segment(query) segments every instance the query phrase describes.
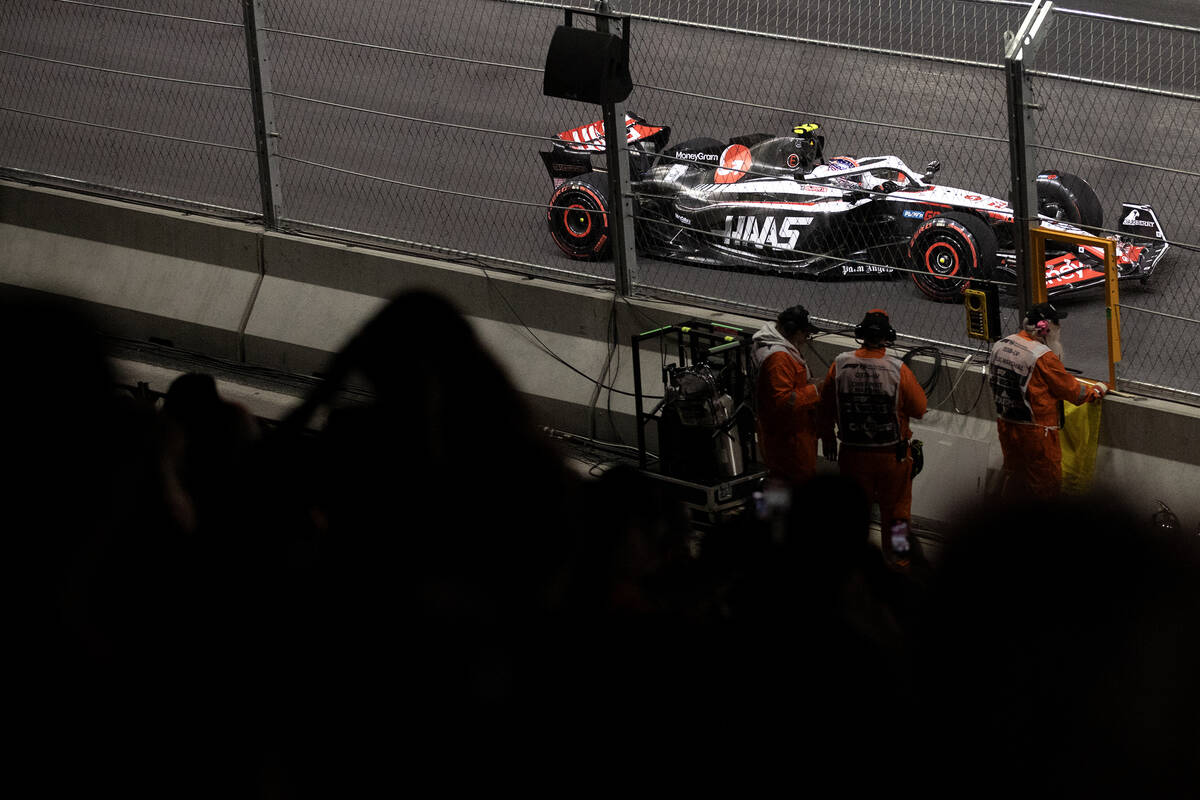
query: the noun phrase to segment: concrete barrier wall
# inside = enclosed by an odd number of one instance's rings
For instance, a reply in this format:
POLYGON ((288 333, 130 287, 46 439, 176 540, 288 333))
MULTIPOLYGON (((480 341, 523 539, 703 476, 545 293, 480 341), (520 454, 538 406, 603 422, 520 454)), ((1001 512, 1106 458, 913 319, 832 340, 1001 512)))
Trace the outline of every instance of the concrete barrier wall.
MULTIPOLYGON (((321 240, 265 232, 263 228, 0 181, 0 290, 11 294, 47 292, 71 298, 88 307, 107 335, 152 341, 243 364, 308 375, 322 373, 334 353, 395 294, 408 289, 427 288, 448 296, 462 311, 546 425, 576 434, 635 444, 631 337, 636 333, 695 319, 754 331, 762 320, 649 300, 614 297, 612 292, 493 272, 321 240), (607 389, 596 386, 607 366, 607 389)), ((1109 397, 1104 404, 1095 485, 1102 490, 1128 493, 1151 512, 1155 497, 1166 501, 1189 526, 1200 521, 1200 447, 1200 410, 1156 400, 1109 397)), ((944 363, 928 415, 914 427, 926 444, 927 467, 914 484, 914 514, 934 522, 945 522, 984 494, 989 475, 1001 464, 989 399, 978 364, 944 363)), ((652 342, 641 351, 646 395, 661 395, 663 363, 676 360, 652 342)), ((810 370, 820 376, 836 353, 855 345, 846 337, 826 336, 813 342, 810 370)), ((416 331, 395 346, 398 364, 408 348, 437 346, 435 331, 416 331)), ((652 451, 657 445, 653 424, 646 429, 652 451)))
POLYGON ((139 339, 159 339, 177 346, 237 359, 240 332, 251 307, 260 277, 261 232, 253 226, 210 220, 134 205, 108 202, 60 191, 28 189, 0 183, 0 279, 8 286, 57 294, 92 305, 113 333, 139 339))

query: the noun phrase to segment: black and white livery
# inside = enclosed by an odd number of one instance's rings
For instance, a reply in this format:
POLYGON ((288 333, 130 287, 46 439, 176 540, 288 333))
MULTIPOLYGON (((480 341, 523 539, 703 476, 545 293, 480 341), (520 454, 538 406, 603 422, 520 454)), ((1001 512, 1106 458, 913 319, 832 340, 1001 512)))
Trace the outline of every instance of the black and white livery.
MULTIPOLYGON (((824 158, 824 138, 817 123, 798 124, 789 135, 751 134, 724 141, 700 138, 669 146, 670 129, 627 114, 625 134, 629 150, 638 252, 646 256, 712 267, 811 277, 888 277, 906 271, 923 293, 938 301, 958 300, 971 280, 1014 280, 1013 210, 1007 201, 980 193, 936 184, 931 180, 941 165, 934 160, 918 173, 894 155, 824 158)), ((541 154, 555 186, 546 214, 552 239, 565 254, 576 259, 601 259, 610 255, 608 175, 593 169, 592 157, 605 153, 604 124, 596 122, 557 134, 551 150, 541 154)), ((1050 170, 1037 176, 1040 226, 1053 231, 1097 236, 1103 227, 1103 209, 1092 187, 1079 176, 1050 170)), ((1161 225, 1151 206, 1125 202, 1115 234, 1119 278, 1148 279, 1169 247, 1161 225)), ((1104 283, 1104 248, 1089 246, 1049 251, 1046 256, 1047 291, 1052 294, 1104 283)))

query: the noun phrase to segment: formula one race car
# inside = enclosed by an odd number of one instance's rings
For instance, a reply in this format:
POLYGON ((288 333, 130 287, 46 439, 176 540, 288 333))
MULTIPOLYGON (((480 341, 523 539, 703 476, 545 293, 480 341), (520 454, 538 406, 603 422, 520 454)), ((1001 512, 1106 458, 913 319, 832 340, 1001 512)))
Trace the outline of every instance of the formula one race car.
MULTIPOLYGON (((645 256, 715 267, 814 277, 884 277, 907 271, 923 293, 938 301, 958 300, 971 279, 1014 281, 1013 210, 1003 199, 931 183, 941 164, 934 160, 919 174, 895 156, 825 158, 818 124, 797 125, 790 135, 751 134, 726 141, 699 137, 668 148, 670 129, 627 114, 626 127, 638 251, 645 256)), ((553 242, 572 259, 599 259, 610 254, 608 174, 594 172, 592 158, 605 153, 604 124, 596 122, 557 134, 551 150, 541 154, 554 185, 547 217, 553 242)), ((1041 228, 1084 235, 1103 226, 1103 212, 1095 192, 1081 177, 1049 170, 1036 178, 1041 228)), ((1115 240, 1119 278, 1147 280, 1169 247, 1152 207, 1124 202, 1115 240)), ((1051 295, 1104 283, 1103 249, 1065 246, 1046 254, 1047 290, 1051 295)))

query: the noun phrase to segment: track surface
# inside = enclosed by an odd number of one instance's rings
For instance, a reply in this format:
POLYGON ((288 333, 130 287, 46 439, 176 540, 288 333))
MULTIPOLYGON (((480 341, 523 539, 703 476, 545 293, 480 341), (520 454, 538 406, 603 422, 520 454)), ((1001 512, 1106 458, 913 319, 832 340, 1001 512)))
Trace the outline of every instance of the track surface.
MULTIPOLYGON (((294 0, 276 8, 268 27, 294 31, 306 24, 325 37, 386 43, 390 48, 469 53, 473 59, 528 67, 524 71, 392 54, 362 56, 345 45, 272 33, 286 218, 508 258, 599 278, 611 277, 611 265, 571 262, 561 257, 546 235, 543 205, 551 188, 536 153, 546 145, 537 138, 599 118, 598 108, 542 96, 540 71, 549 34, 562 12, 468 0, 409 0, 402 20, 356 17, 355 3, 334 14, 318 0, 294 0), (524 134, 522 138, 420 124, 417 118, 524 134), (355 110, 381 109, 408 119, 382 119, 355 110), (289 98, 288 94, 336 101, 335 108, 289 98), (455 194, 426 192, 419 186, 449 187, 455 194), (353 173, 388 177, 390 182, 364 180, 353 173), (505 205, 477 197, 517 200, 505 205)), ((674 128, 672 139, 786 130, 802 115, 826 126, 829 153, 898 154, 917 169, 933 157, 944 161, 938 181, 1005 198, 1008 180, 1003 72, 647 23, 636 34, 645 46, 627 109, 674 128), (949 138, 925 132, 942 127, 970 135, 949 138), (738 99, 769 107, 739 106, 708 97, 738 99)), ((36 119, 0 113, 0 147, 5 166, 241 209, 258 210, 252 128, 244 93, 232 89, 154 85, 112 73, 87 73, 0 55, 0 96, 5 106, 236 147, 219 150, 36 119)), ((145 18, 31 0, 5 0, 0 49, 151 75, 174 75, 244 87, 240 30, 155 20, 154 27, 172 46, 130 48, 130 41, 147 39, 145 18), (174 24, 187 36, 171 37, 174 24)), ((641 260, 640 279, 650 293, 681 292, 723 305, 771 310, 800 301, 833 326, 855 322, 868 307, 886 306, 901 334, 978 347, 962 334, 962 308, 931 303, 908 280, 818 283, 641 260)), ((1200 163, 1196 102, 1180 118, 1163 114, 1158 99, 1111 154, 1071 135, 1097 126, 1087 121, 1053 128, 1054 144, 1144 163, 1200 163)), ((1126 364, 1141 379, 1200 392, 1200 386, 1174 366, 1200 363, 1194 323, 1126 313, 1126 364)), ((1081 173, 1096 187, 1110 222, 1125 199, 1155 204, 1171 237, 1200 243, 1199 215, 1172 214, 1180 206, 1163 174, 1113 162, 1069 163, 1055 167, 1081 173)), ((1176 316, 1195 316, 1200 255, 1175 249, 1147 287, 1122 284, 1124 302, 1176 316)), ((1095 290, 1060 302, 1073 314, 1067 329, 1068 363, 1091 377, 1107 376, 1103 301, 1095 290)), ((1041 88, 1047 108, 1083 102, 1119 107, 1129 99, 1118 91, 1074 86, 1041 88)), ((1137 16, 1173 24, 1200 24, 1194 0, 1151 0, 1137 4, 1137 16)), ((238 5, 174 1, 170 13, 239 21, 238 5)), ((854 0, 838 7, 846 25, 855 25, 879 5, 871 0, 854 0)), ((1067 7, 1129 15, 1128 4, 1107 0, 1074 0, 1067 7)), ((960 49, 980 48, 1000 35, 972 29, 960 49)), ((1016 324, 1011 306, 1006 310, 1005 330, 1016 324)))

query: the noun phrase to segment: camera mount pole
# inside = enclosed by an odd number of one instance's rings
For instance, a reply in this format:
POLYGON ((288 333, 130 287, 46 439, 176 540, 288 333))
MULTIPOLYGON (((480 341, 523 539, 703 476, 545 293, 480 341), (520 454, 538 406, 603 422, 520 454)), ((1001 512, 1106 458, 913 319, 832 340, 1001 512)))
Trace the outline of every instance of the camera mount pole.
POLYGON ((1025 68, 1050 25, 1053 3, 1046 0, 1033 0, 1029 10, 1016 34, 1006 33, 1005 69, 1007 85, 1011 187, 1010 204, 1013 210, 1014 244, 1016 263, 1018 305, 1022 319, 1031 305, 1045 301, 1045 265, 1031 263, 1032 246, 1031 235, 1039 220, 1034 150, 1035 112, 1041 108, 1032 101, 1032 86, 1025 68))

